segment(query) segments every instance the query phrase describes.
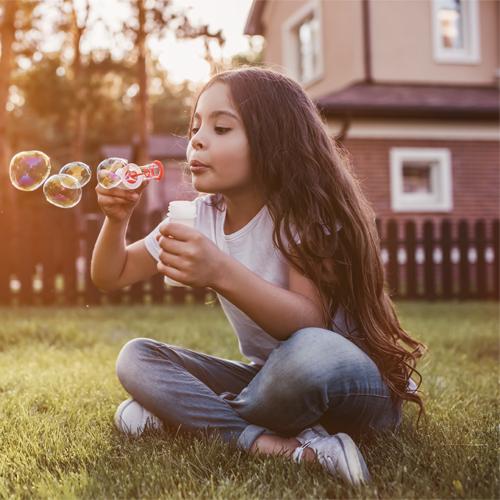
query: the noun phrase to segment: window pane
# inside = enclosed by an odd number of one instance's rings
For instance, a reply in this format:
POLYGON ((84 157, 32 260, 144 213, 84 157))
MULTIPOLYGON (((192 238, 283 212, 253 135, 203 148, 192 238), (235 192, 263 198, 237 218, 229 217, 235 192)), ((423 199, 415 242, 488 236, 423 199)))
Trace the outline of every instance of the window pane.
POLYGON ((305 81, 310 79, 315 75, 317 64, 318 55, 316 52, 318 32, 316 26, 316 20, 311 16, 298 26, 299 50, 299 76, 301 81, 305 81))
POLYGON ((403 166, 403 192, 408 193, 425 193, 432 194, 431 169, 431 165, 412 162, 405 162, 403 166))
POLYGON ((463 0, 440 0, 438 11, 438 19, 441 41, 441 43, 444 48, 456 49, 464 49, 464 25, 463 0))

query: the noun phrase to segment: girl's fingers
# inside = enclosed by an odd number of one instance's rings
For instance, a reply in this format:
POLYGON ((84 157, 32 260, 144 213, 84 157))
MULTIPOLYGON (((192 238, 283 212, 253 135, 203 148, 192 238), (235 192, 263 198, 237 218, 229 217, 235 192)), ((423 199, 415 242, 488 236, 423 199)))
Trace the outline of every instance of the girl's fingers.
POLYGON ((113 196, 100 195, 98 200, 100 205, 107 206, 112 206, 117 204, 122 205, 130 205, 131 201, 132 200, 128 200, 113 196))
POLYGON ((183 243, 169 237, 167 238, 160 234, 157 240, 162 250, 171 254, 177 255, 181 255, 183 247, 183 243))
POLYGON ((176 268, 177 269, 182 269, 183 265, 183 260, 180 256, 162 251, 160 251, 159 260, 165 265, 176 268))
POLYGON ((181 272, 177 269, 173 267, 169 266, 167 266, 160 261, 160 262, 157 263, 157 270, 162 274, 172 276, 172 279, 177 280, 176 277, 180 276, 181 272))
POLYGON ((124 195, 113 193, 105 193, 99 194, 100 197, 104 197, 112 199, 121 200, 123 200, 129 203, 134 202, 138 200, 139 196, 137 193, 132 192, 130 193, 125 193, 124 195))
POLYGON ((124 199, 136 199, 138 193, 134 190, 130 190, 118 188, 106 189, 98 185, 96 188, 96 192, 101 195, 121 197, 120 198, 124 199))

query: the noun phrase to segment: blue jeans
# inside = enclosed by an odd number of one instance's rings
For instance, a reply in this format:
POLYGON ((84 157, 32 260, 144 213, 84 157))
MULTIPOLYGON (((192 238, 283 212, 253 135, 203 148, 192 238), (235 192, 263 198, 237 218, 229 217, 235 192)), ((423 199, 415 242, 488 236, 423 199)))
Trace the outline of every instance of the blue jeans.
POLYGON ((144 338, 131 339, 122 349, 117 360, 117 376, 127 392, 144 407, 160 418, 167 426, 190 432, 205 430, 218 432, 224 441, 235 444, 246 451, 262 433, 291 437, 299 433, 305 428, 320 423, 331 433, 346 432, 355 437, 367 432, 398 429, 401 419, 401 405, 395 405, 376 365, 366 353, 344 336, 329 330, 311 327, 298 330, 274 349, 263 366, 228 360, 144 338))

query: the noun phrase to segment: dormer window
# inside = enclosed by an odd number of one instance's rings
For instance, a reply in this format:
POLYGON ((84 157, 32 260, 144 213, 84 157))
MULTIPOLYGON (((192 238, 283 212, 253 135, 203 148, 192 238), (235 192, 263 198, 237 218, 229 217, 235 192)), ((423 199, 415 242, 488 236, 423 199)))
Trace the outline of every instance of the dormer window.
POLYGON ((478 4, 477 0, 433 0, 432 5, 434 50, 434 60, 439 63, 473 64, 480 62, 479 45, 478 4))

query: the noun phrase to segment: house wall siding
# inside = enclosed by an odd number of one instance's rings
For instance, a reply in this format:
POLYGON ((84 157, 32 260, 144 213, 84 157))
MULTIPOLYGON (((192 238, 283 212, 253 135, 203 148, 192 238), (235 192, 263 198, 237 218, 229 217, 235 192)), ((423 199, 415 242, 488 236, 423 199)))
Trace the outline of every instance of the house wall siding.
MULTIPOLYGON (((364 79, 362 16, 361 2, 357 0, 338 0, 334 1, 322 1, 322 14, 323 18, 322 29, 323 38, 324 78, 318 82, 305 87, 308 92, 313 98, 349 84, 353 80, 364 79)), ((271 67, 286 74, 288 70, 284 67, 283 50, 290 49, 282 45, 282 26, 286 19, 309 2, 305 0, 283 1, 274 0, 267 3, 263 16, 263 22, 266 27, 265 36, 264 62, 271 67)))
POLYGON ((488 0, 478 2, 478 14, 480 54, 480 64, 470 64, 438 63, 434 61, 433 50, 431 0, 408 0, 401 2, 390 0, 378 0, 371 3, 371 17, 373 68, 374 79, 380 82, 441 83, 490 85, 495 83, 495 74, 499 59, 499 25, 500 3, 488 0))
MULTIPOLYGON (((385 83, 398 83, 403 82, 429 84, 434 83, 460 85, 492 85, 499 80, 496 74, 500 65, 500 2, 491 0, 478 0, 480 59, 479 64, 465 64, 439 63, 434 60, 432 30, 431 0, 378 0, 370 2, 372 70, 374 81, 385 83)), ((322 0, 324 63, 325 67, 324 78, 305 88, 310 96, 314 98, 340 89, 354 82, 364 80, 362 5, 362 0, 322 0)), ((264 35, 266 39, 264 54, 264 62, 275 69, 287 73, 282 56, 281 28, 285 20, 305 4, 305 0, 282 1, 269 0, 263 13, 264 35)))

